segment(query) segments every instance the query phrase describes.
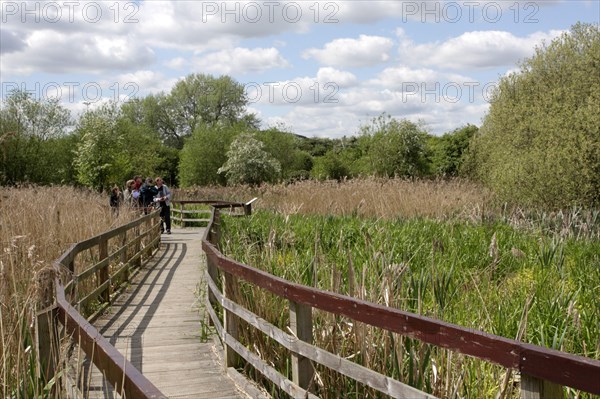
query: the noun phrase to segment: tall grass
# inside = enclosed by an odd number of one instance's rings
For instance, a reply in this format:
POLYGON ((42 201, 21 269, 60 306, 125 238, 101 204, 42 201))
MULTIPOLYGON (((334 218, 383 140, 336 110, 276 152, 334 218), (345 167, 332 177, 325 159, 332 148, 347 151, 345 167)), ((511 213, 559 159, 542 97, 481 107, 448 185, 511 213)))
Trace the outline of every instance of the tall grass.
MULTIPOLYGON (((249 218, 224 218, 222 250, 233 258, 289 280, 440 319, 466 327, 594 358, 600 359, 600 298, 600 240, 518 228, 500 220, 477 224, 467 219, 455 218, 441 221, 427 218, 392 219, 271 213, 262 210, 249 218)), ((464 397, 471 398, 512 397, 518 395, 516 376, 500 367, 363 325, 325 312, 315 311, 314 319, 315 343, 321 347, 440 397, 464 397)), ((324 398, 351 397, 381 397, 377 393, 318 366, 318 394, 324 398)), ((285 330, 287 310, 279 299, 243 284, 243 305, 285 330)), ((257 339, 250 329, 244 329, 246 342, 282 372, 287 373, 286 356, 269 341, 257 339)), ((570 390, 567 397, 589 397, 570 390)))
POLYGON ((217 186, 175 190, 175 199, 217 199, 237 201, 248 200, 256 196, 260 199, 252 206, 258 209, 266 209, 286 214, 353 216, 380 218, 402 218, 407 219, 419 217, 441 220, 462 219, 476 224, 500 221, 515 227, 545 234, 557 234, 562 238, 577 238, 600 239, 600 211, 577 208, 562 210, 526 210, 518 206, 499 203, 493 194, 480 185, 466 180, 415 180, 366 178, 339 182, 335 181, 321 182, 309 180, 291 184, 265 185, 258 187, 241 186, 223 187, 217 186))
POLYGON ((33 344, 32 333, 34 315, 39 308, 39 291, 43 284, 41 276, 50 271, 54 259, 58 258, 71 244, 93 236, 130 220, 134 216, 125 212, 115 215, 109 209, 107 196, 67 187, 43 187, 37 188, 2 188, 0 196, 0 351, 2 355, 0 377, 0 392, 4 398, 26 398, 51 395, 50 391, 38 377, 35 348, 33 344))

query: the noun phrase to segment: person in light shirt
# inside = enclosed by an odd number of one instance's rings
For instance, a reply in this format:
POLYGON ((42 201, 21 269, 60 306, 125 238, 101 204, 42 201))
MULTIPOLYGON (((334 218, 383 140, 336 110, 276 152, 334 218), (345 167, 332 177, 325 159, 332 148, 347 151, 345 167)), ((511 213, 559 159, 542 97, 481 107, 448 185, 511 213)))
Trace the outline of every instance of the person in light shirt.
POLYGON ((164 183, 161 177, 157 177, 155 180, 158 193, 155 199, 158 203, 160 207, 161 225, 161 233, 165 233, 165 226, 166 228, 166 233, 171 234, 170 204, 171 198, 171 192, 167 186, 164 183))

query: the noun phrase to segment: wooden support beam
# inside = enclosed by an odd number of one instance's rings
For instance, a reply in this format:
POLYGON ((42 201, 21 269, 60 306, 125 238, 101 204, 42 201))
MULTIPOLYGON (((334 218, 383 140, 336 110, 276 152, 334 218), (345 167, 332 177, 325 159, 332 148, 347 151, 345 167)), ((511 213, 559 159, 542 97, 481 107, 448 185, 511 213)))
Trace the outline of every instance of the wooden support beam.
MULTIPOLYGON (((97 272, 97 287, 101 286, 110 279, 109 270, 109 262, 97 272)), ((101 261, 108 258, 108 239, 104 239, 99 242, 98 246, 99 250, 99 261, 101 261)), ((110 301, 110 292, 111 288, 109 283, 106 289, 99 295, 100 301, 106 303, 110 301)))
POLYGON ((521 399, 562 399, 564 395, 563 391, 563 387, 557 384, 524 374, 521 374, 521 399))
MULTIPOLYGON (((312 307, 294 302, 289 300, 290 312, 290 328, 292 332, 298 339, 311 344, 313 340, 312 307)), ((295 384, 306 390, 310 391, 314 374, 314 370, 313 366, 308 358, 302 356, 292 352, 292 379, 295 384)))
MULTIPOLYGON (((223 315, 225 332, 238 342, 239 340, 239 319, 235 314, 223 308, 224 317, 223 315)), ((224 278, 223 291, 224 296, 236 303, 236 294, 238 281, 237 278, 229 273, 223 273, 224 278)), ((225 369, 232 367, 236 368, 239 364, 239 356, 234 349, 227 344, 225 344, 224 362, 225 369)))

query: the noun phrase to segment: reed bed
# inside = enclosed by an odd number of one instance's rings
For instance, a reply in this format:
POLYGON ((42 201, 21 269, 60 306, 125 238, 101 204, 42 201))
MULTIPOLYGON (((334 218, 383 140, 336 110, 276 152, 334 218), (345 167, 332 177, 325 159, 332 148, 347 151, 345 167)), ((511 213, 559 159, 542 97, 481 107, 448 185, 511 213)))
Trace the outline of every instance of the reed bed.
POLYGON ((492 196, 479 185, 465 180, 415 180, 367 178, 342 181, 327 181, 323 182, 311 180, 302 181, 291 184, 265 185, 258 187, 241 186, 221 187, 201 187, 176 191, 176 199, 224 199, 238 201, 246 198, 259 197, 260 201, 256 203, 257 209, 268 209, 286 213, 298 213, 328 215, 353 215, 382 218, 399 217, 421 217, 440 218, 477 208, 484 208, 491 202, 492 196))
POLYGON ((135 216, 127 212, 113 213, 108 204, 108 196, 102 195, 85 190, 67 187, 34 187, 30 188, 3 188, 0 197, 0 351, 2 355, 0 377, 0 391, 5 398, 55 397, 57 393, 39 379, 32 333, 34 314, 40 308, 39 295, 47 277, 55 272, 52 264, 71 244, 93 236, 131 220, 135 216))
MULTIPOLYGON (((355 297, 502 336, 598 359, 600 355, 600 300, 597 294, 600 289, 600 240, 552 230, 539 231, 539 223, 524 229, 499 220, 476 223, 464 218, 441 220, 422 218, 370 218, 355 216, 328 216, 259 211, 249 218, 223 218, 222 251, 235 259, 291 281, 355 297)), ((314 311, 314 335, 316 345, 442 398, 501 398, 518 397, 519 376, 500 367, 394 334, 383 332, 350 320, 319 311, 314 311)), ((362 398, 384 396, 322 367, 317 367, 316 392, 323 398, 353 397, 362 398)), ((288 309, 277 299, 261 290, 242 284, 240 294, 241 304, 285 330, 288 309)), ((243 329, 245 342, 281 372, 289 376, 288 356, 271 342, 247 327, 243 329)), ((566 390, 568 398, 588 398, 588 394, 566 390)), ((270 392, 275 397, 286 397, 274 389, 270 392)))
POLYGON ((524 209, 515 204, 499 203, 493 193, 476 183, 461 179, 445 180, 418 180, 366 178, 341 181, 300 181, 293 184, 264 185, 259 187, 239 186, 224 187, 217 186, 175 190, 175 199, 218 199, 236 201, 246 201, 256 197, 260 200, 253 204, 254 209, 266 209, 284 214, 354 216, 382 219, 398 219, 425 218, 443 221, 454 220, 464 220, 474 224, 501 222, 522 229, 546 235, 558 234, 562 238, 600 239, 600 210, 576 208, 557 210, 524 209))

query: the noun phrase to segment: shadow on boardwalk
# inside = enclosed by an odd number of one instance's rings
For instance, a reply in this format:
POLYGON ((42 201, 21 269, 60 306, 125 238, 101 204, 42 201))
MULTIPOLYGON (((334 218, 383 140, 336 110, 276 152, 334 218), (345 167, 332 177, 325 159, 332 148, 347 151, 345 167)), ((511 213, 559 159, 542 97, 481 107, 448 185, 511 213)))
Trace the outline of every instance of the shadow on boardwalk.
MULTIPOLYGON (((102 335, 108 339, 125 357, 166 395, 171 398, 241 398, 246 397, 237 390, 232 380, 226 376, 216 356, 213 340, 203 343, 200 334, 201 324, 199 309, 201 301, 198 288, 205 270, 205 259, 201 249, 202 230, 197 229, 173 230, 173 235, 163 235, 161 249, 134 279, 130 288, 113 304, 110 312, 94 323, 102 335)), ((120 398, 112 392, 112 387, 106 383, 97 369, 88 365, 84 370, 82 379, 88 398, 120 398)))

